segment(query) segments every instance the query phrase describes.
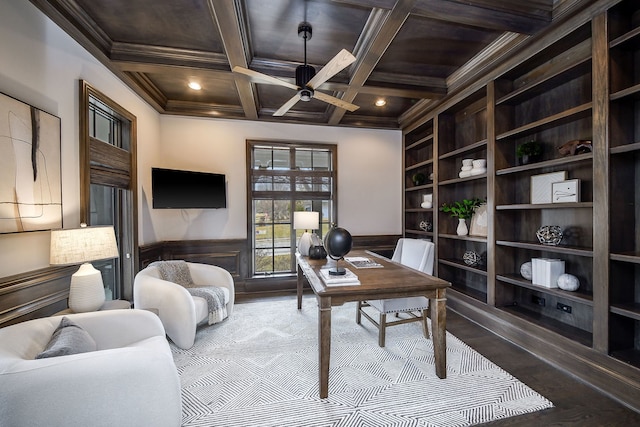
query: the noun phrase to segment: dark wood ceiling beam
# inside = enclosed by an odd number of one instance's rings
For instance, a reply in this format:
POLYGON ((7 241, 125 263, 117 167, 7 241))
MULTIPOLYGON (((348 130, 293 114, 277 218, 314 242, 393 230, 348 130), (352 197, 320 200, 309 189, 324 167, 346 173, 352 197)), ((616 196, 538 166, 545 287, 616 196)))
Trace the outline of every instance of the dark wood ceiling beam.
POLYGON ((187 67, 229 71, 229 65, 226 55, 212 52, 174 48, 163 46, 159 46, 114 42, 111 51, 111 59, 115 62, 145 63, 163 65, 177 65, 187 67))
MULTIPOLYGON (((365 38, 358 41, 355 53, 357 60, 351 68, 352 75, 349 88, 343 95, 341 99, 347 102, 353 102, 358 93, 358 89, 364 85, 385 52, 408 17, 415 4, 416 0, 398 0, 391 11, 374 9, 370 18, 362 34, 365 38)), ((335 108, 329 120, 329 125, 338 125, 346 113, 345 109, 335 108)))
POLYGON ((416 15, 428 18, 493 30, 515 32, 525 34, 532 34, 548 25, 551 21, 551 11, 542 16, 531 13, 523 15, 520 9, 513 11, 513 9, 507 10, 506 5, 513 2, 491 1, 467 1, 463 2, 452 0, 417 0, 412 13, 416 15))
POLYGON ((235 78, 230 72, 213 69, 204 69, 200 67, 192 67, 188 66, 134 62, 124 62, 116 61, 115 64, 123 71, 134 73, 161 74, 176 72, 192 71, 200 76, 201 75, 220 80, 226 80, 231 84, 234 82, 235 78))
MULTIPOLYGON (((214 21, 218 27, 225 49, 230 69, 237 66, 248 68, 248 40, 246 36, 247 32, 245 25, 245 21, 241 14, 241 7, 237 0, 209 0, 208 2, 212 15, 214 21)), ((256 98, 252 84, 246 79, 236 79, 235 82, 242 107, 248 119, 257 120, 258 116, 256 105, 256 98)))
POLYGON ((210 103, 185 101, 169 100, 166 104, 166 113, 175 114, 180 114, 196 116, 207 116, 219 118, 244 118, 244 111, 242 107, 233 105, 225 105, 210 103))

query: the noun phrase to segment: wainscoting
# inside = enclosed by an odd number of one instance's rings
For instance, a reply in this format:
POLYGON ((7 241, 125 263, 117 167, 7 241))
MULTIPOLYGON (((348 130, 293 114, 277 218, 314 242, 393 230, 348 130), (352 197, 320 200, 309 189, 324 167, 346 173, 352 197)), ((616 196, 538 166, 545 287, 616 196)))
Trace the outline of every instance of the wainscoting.
MULTIPOLYGON (((183 259, 187 261, 217 265, 229 271, 234 278, 237 294, 267 293, 285 291, 295 291, 296 277, 291 275, 263 278, 249 277, 250 250, 246 239, 218 240, 164 241, 139 247, 140 268, 144 268, 150 263, 157 260, 183 259)), ((77 266, 45 268, 12 276, 0 278, 0 327, 36 318, 49 316, 67 308, 70 279, 71 275, 77 270, 77 266)), ((377 235, 375 236, 354 236, 354 248, 372 250, 387 256, 391 255, 399 235, 377 235)))
MULTIPOLYGON (((236 294, 279 292, 284 291, 295 291, 296 285, 296 277, 292 275, 282 275, 266 277, 249 277, 249 266, 251 262, 251 253, 247 239, 229 239, 227 240, 167 241, 141 246, 139 252, 140 268, 144 268, 150 263, 157 260, 172 260, 177 259, 220 266, 229 271, 235 280, 236 294)), ((354 249, 362 249, 371 250, 390 257, 400 235, 373 235, 371 236, 353 236, 354 249)))
POLYGON ((0 278, 0 327, 6 326, 35 318, 45 317, 67 308, 67 301, 69 290, 70 276, 77 270, 77 266, 68 266, 64 267, 51 267, 17 275, 0 278))

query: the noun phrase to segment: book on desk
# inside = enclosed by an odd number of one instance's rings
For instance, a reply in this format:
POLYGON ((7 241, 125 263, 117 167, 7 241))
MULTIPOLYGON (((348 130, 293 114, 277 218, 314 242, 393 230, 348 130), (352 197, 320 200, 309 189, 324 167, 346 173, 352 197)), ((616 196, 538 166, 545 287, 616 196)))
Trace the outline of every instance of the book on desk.
POLYGON ((359 257, 345 257, 344 260, 358 269, 363 268, 383 268, 383 265, 372 259, 365 257, 359 257))

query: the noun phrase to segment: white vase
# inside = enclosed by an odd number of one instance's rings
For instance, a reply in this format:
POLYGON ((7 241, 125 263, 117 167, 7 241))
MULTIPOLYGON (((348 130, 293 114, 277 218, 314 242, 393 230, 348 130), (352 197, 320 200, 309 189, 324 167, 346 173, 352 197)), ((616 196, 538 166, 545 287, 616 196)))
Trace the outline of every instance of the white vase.
POLYGON ((464 236, 468 234, 468 228, 466 222, 466 220, 462 218, 459 218, 459 223, 456 231, 458 236, 464 236))

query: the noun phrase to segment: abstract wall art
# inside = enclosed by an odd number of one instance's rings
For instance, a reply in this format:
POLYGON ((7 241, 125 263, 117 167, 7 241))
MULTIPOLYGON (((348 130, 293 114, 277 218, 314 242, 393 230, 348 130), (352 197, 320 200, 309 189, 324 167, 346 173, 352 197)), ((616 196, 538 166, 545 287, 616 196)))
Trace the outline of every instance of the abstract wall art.
POLYGON ((61 127, 59 118, 8 96, 0 93, 0 233, 10 233, 45 230, 62 227, 61 147, 61 127))

